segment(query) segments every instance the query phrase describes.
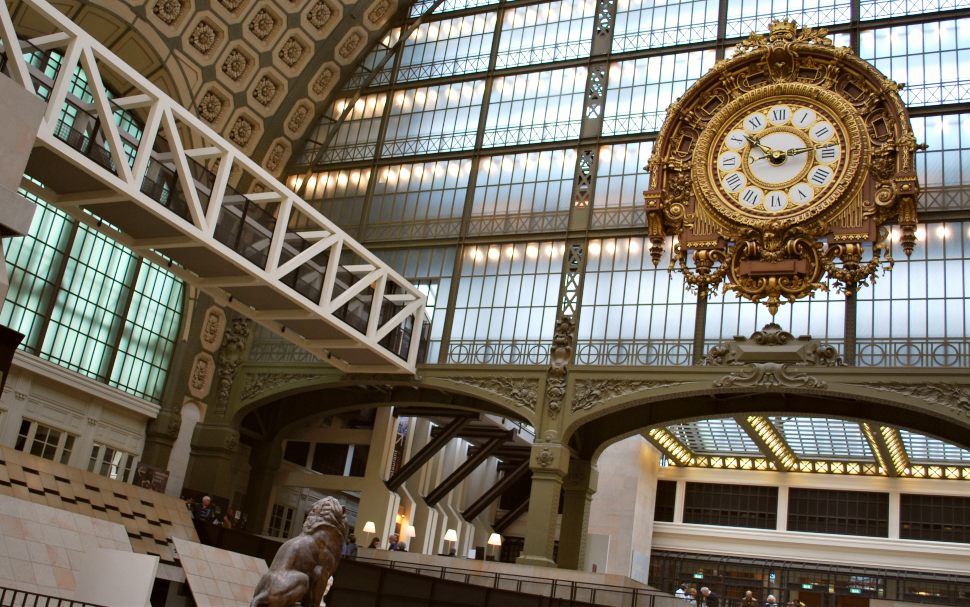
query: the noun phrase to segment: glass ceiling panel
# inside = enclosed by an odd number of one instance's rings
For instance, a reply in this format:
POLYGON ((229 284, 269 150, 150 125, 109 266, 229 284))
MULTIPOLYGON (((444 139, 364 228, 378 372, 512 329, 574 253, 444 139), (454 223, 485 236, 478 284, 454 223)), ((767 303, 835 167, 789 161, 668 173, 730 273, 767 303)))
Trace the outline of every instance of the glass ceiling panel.
POLYGON ((713 454, 735 454, 760 455, 761 453, 753 441, 734 419, 728 418, 702 420, 669 426, 668 430, 689 447, 694 453, 713 454))
POLYGON ((825 418, 781 417, 770 417, 771 421, 782 434, 792 450, 799 458, 854 459, 874 460, 873 455, 867 441, 856 422, 839 419, 825 418))
POLYGON ((904 446, 911 462, 918 464, 961 463, 970 463, 970 451, 946 442, 920 434, 908 431, 904 429, 899 429, 904 446))

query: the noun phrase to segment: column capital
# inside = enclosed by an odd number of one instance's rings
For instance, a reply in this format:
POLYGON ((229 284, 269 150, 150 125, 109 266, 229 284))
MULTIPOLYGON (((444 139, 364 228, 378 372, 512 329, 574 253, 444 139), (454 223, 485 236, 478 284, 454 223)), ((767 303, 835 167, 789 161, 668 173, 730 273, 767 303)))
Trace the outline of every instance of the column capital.
POLYGON ((536 443, 531 446, 530 465, 534 476, 557 477, 561 479, 566 476, 569 469, 570 453, 566 446, 556 443, 536 443))
POLYGON ((570 460, 568 472, 563 481, 563 489, 566 491, 571 491, 588 492, 591 496, 595 491, 598 480, 598 470, 595 464, 587 460, 580 460, 574 458, 570 460))

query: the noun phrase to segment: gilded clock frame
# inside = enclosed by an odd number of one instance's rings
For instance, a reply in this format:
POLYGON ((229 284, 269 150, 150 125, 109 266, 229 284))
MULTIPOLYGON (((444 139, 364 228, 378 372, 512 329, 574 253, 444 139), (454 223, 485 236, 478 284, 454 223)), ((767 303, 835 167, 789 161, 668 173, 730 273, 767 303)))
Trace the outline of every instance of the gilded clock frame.
MULTIPOLYGON (((857 196, 862 185, 863 160, 870 152, 864 124, 850 104, 834 93, 808 83, 779 83, 769 85, 746 93, 731 101, 713 116, 697 141, 691 164, 691 177, 698 199, 709 201, 710 209, 726 229, 748 226, 763 229, 780 227, 785 228, 839 211, 837 203, 848 204, 852 197, 857 196), (826 118, 835 124, 840 137, 844 136, 837 170, 830 185, 823 189, 821 195, 802 207, 775 213, 736 206, 730 199, 730 195, 722 191, 718 177, 717 160, 724 137, 750 113, 768 108, 774 105, 797 105, 822 111, 826 118)), ((807 163, 805 173, 812 169, 807 163)))
POLYGON ((898 225, 898 240, 908 256, 916 245, 916 202, 919 192, 915 169, 915 153, 919 149, 898 90, 902 88, 846 48, 836 48, 823 29, 798 29, 792 20, 773 21, 768 35, 754 34, 739 44, 733 57, 719 61, 669 108, 648 165, 650 184, 644 195, 651 257, 657 265, 669 236, 676 236, 670 268, 683 271, 686 283, 707 297, 720 285, 754 301, 764 301, 774 315, 782 301, 792 302, 826 288, 829 281, 848 293, 874 280, 878 269, 892 266, 888 223, 898 225), (840 170, 814 200, 802 207, 777 213, 745 208, 722 195, 715 161, 723 137, 749 112, 790 99, 792 104, 814 106, 836 122, 847 142, 841 149, 840 170))

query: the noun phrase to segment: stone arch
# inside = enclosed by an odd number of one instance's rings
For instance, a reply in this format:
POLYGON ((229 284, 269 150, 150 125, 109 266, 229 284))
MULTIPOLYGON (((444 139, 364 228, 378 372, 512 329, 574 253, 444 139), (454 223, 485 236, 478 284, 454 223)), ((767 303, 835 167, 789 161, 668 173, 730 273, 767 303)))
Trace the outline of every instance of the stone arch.
POLYGON ((538 378, 527 377, 498 380, 492 377, 475 378, 466 376, 425 378, 421 380, 399 379, 360 380, 316 374, 290 374, 284 375, 249 373, 243 375, 240 404, 231 416, 233 425, 243 424, 249 415, 266 407, 283 410, 285 419, 316 414, 326 411, 335 413, 376 406, 392 406, 406 408, 410 406, 439 407, 444 412, 452 410, 485 412, 517 420, 534 426, 540 385, 538 378), (261 382, 263 389, 252 388, 261 382), (328 403, 324 408, 319 407, 321 402, 328 403))
POLYGON ((970 448, 970 385, 949 383, 935 384, 888 382, 860 384, 830 384, 823 389, 784 386, 764 387, 719 387, 710 382, 692 382, 660 390, 641 390, 603 401, 584 415, 573 417, 562 436, 580 459, 595 459, 606 446, 648 427, 684 420, 720 417, 745 413, 818 415, 881 422, 910 429, 945 440, 965 448, 970 448))

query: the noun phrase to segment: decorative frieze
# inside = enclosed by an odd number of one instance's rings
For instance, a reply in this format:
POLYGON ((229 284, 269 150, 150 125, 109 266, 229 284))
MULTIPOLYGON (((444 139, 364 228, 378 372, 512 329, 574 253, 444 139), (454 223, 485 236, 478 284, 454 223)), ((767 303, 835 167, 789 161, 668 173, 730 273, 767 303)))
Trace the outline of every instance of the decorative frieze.
POLYGON ((474 387, 511 401, 516 405, 534 412, 537 406, 539 383, 538 379, 524 378, 514 378, 502 376, 489 377, 463 376, 461 377, 448 377, 443 379, 450 382, 474 387))
POLYGON ((305 374, 279 373, 254 373, 246 376, 245 382, 240 397, 242 402, 248 401, 260 394, 271 390, 281 385, 309 379, 313 376, 305 374))
POLYGON ((713 382, 714 387, 756 387, 767 388, 788 387, 822 389, 827 389, 827 383, 809 374, 796 372, 790 365, 779 363, 753 363, 750 367, 727 375, 713 382))
POLYGON ((575 384, 575 393, 572 405, 572 412, 592 409, 602 402, 630 394, 687 383, 682 381, 644 380, 603 379, 591 379, 589 380, 577 380, 575 384))
POLYGON ((892 392, 925 401, 929 403, 943 407, 962 417, 970 417, 970 385, 949 383, 914 384, 898 382, 861 383, 860 385, 871 389, 888 392, 892 392))

